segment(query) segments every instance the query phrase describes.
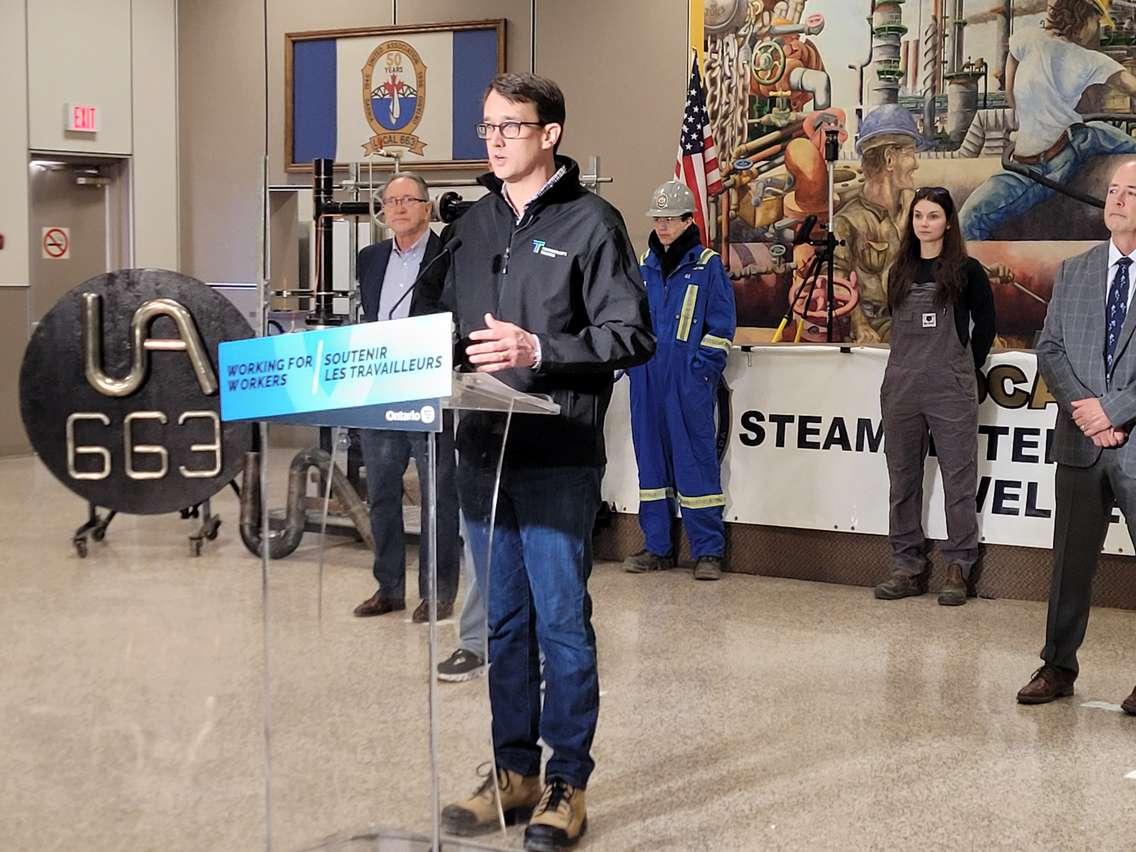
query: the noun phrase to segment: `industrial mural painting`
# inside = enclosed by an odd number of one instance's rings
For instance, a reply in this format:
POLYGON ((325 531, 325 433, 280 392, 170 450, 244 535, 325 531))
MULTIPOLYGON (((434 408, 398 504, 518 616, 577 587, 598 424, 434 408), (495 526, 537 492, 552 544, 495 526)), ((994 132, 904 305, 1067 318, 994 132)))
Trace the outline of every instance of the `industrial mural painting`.
POLYGON ((814 237, 823 234, 832 179, 833 231, 845 243, 835 250, 834 303, 836 339, 861 343, 887 343, 886 279, 916 186, 943 185, 954 196, 970 252, 988 268, 997 303, 999 346, 1030 349, 1041 326, 1059 262, 1107 236, 1098 204, 1116 156, 1136 154, 1136 117, 1131 99, 1136 93, 1136 3, 1102 0, 694 0, 703 16, 703 62, 708 108, 726 190, 718 199, 717 241, 735 284, 740 326, 750 327, 750 340, 767 340, 791 305, 794 319, 804 319, 801 340, 826 339, 826 284, 804 280, 815 248, 800 242, 800 225, 815 215, 814 237), (825 130, 839 130, 840 155, 830 174, 824 155, 825 130))

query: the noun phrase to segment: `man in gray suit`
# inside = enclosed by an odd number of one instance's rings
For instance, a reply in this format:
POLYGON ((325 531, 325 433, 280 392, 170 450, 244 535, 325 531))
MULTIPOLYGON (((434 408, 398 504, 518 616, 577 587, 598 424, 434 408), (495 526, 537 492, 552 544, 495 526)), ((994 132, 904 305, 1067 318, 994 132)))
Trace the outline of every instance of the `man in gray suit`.
MULTIPOLYGON (((1136 345, 1132 342, 1136 313, 1131 307, 1133 262, 1136 257, 1136 161, 1128 161, 1115 170, 1109 186, 1104 217, 1112 240, 1064 262, 1059 270, 1037 352, 1039 369, 1059 406, 1053 454, 1057 464, 1054 527, 1054 559, 1042 666, 1016 697, 1023 704, 1043 704, 1071 694, 1078 671, 1076 653, 1084 638, 1090 609, 1092 581, 1113 508, 1118 505, 1125 516, 1130 533, 1136 541, 1136 445, 1127 439, 1136 422, 1136 345)), ((1121 705, 1127 714, 1136 715, 1136 688, 1121 705)))

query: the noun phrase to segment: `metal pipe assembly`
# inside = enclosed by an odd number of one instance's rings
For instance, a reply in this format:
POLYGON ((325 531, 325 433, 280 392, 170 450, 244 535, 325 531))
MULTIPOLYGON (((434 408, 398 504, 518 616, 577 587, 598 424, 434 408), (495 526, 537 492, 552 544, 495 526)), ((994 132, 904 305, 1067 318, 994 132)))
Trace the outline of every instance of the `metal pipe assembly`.
MULTIPOLYGON (((304 503, 306 494, 306 478, 309 470, 315 468, 324 479, 330 477, 330 493, 346 511, 357 531, 369 549, 375 549, 367 507, 338 465, 332 467, 330 454, 316 446, 298 452, 291 462, 288 480, 288 492, 283 529, 269 535, 269 559, 280 559, 290 555, 298 546, 306 529, 307 515, 304 503)), ((262 544, 261 524, 260 457, 257 451, 246 453, 240 497, 240 535, 247 549, 255 555, 260 555, 262 544)))
POLYGON ((307 317, 307 324, 315 326, 341 325, 345 318, 334 313, 333 302, 337 294, 333 287, 334 249, 333 232, 333 219, 340 216, 370 216, 370 206, 367 201, 334 201, 335 187, 333 173, 334 161, 330 159, 315 159, 313 163, 313 215, 316 231, 316 284, 314 292, 315 310, 307 317))

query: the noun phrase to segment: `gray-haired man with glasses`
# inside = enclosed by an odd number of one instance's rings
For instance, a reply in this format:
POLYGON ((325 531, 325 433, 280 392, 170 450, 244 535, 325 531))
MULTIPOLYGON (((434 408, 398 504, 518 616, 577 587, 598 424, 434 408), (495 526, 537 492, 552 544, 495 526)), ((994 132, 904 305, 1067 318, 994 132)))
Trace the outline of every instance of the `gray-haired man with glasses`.
MULTIPOLYGON (((441 240, 428 228, 431 208, 426 181, 416 175, 404 173, 390 180, 382 189, 382 211, 394 238, 365 247, 359 254, 357 268, 364 321, 389 320, 440 312, 441 274, 423 279, 408 298, 404 298, 420 272, 442 250, 441 240)), ((379 589, 353 611, 357 617, 375 616, 405 610, 405 540, 402 507, 402 479, 412 455, 420 469, 425 469, 426 439, 422 433, 370 429, 360 431, 375 552, 373 571, 379 589)), ((452 415, 446 412, 437 445, 437 548, 437 618, 450 617, 457 590, 460 554, 452 415)), ((419 570, 420 603, 413 613, 413 622, 428 621, 428 574, 419 570)), ((424 498, 432 484, 420 478, 424 498)), ((424 541, 420 553, 420 565, 426 562, 424 541)))

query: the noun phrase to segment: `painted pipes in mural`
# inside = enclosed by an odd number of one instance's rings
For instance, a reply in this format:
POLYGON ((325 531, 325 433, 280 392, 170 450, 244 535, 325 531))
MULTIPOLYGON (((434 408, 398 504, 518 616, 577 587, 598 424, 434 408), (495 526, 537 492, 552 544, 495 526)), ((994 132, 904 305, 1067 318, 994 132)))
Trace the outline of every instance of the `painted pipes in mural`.
MULTIPOLYGON (((828 195, 825 166, 814 129, 829 115, 847 116, 848 139, 834 173, 833 228, 844 242, 836 254, 838 337, 860 343, 887 343, 887 273, 896 256, 915 187, 944 185, 954 198, 971 254, 987 266, 999 314, 997 348, 1030 348, 1043 322, 1056 270, 1061 261, 1108 237, 1092 197, 1102 198, 1114 158, 1136 155, 1136 4, 1092 0, 691 0, 692 39, 702 55, 708 114, 725 189, 716 199, 715 242, 735 284, 739 326, 750 328, 749 340, 765 340, 800 290, 813 247, 793 244, 794 231, 810 214, 817 216, 817 237, 826 224, 828 195)), ((824 340, 824 329, 812 321, 804 339, 824 340)), ((797 315, 824 314, 802 297, 797 315)))
MULTIPOLYGON (((731 390, 730 438, 722 469, 728 522, 878 534, 888 533, 888 482, 878 395, 888 351, 875 347, 857 347, 848 352, 820 347, 760 347, 751 352, 733 351, 724 377, 731 390)), ((982 539, 991 543, 1047 548, 1051 547, 1055 465, 1047 459, 1057 410, 1037 372, 1033 354, 1009 352, 992 356, 983 371, 978 438, 979 479, 977 497, 982 539)), ((638 480, 630 437, 627 380, 618 382, 606 423, 609 462, 602 496, 623 512, 638 512, 638 480)), ((937 464, 932 460, 927 464, 925 526, 930 538, 945 539, 943 492, 937 464)), ((1118 513, 1114 515, 1105 546, 1107 552, 1133 554, 1132 543, 1118 513)))

